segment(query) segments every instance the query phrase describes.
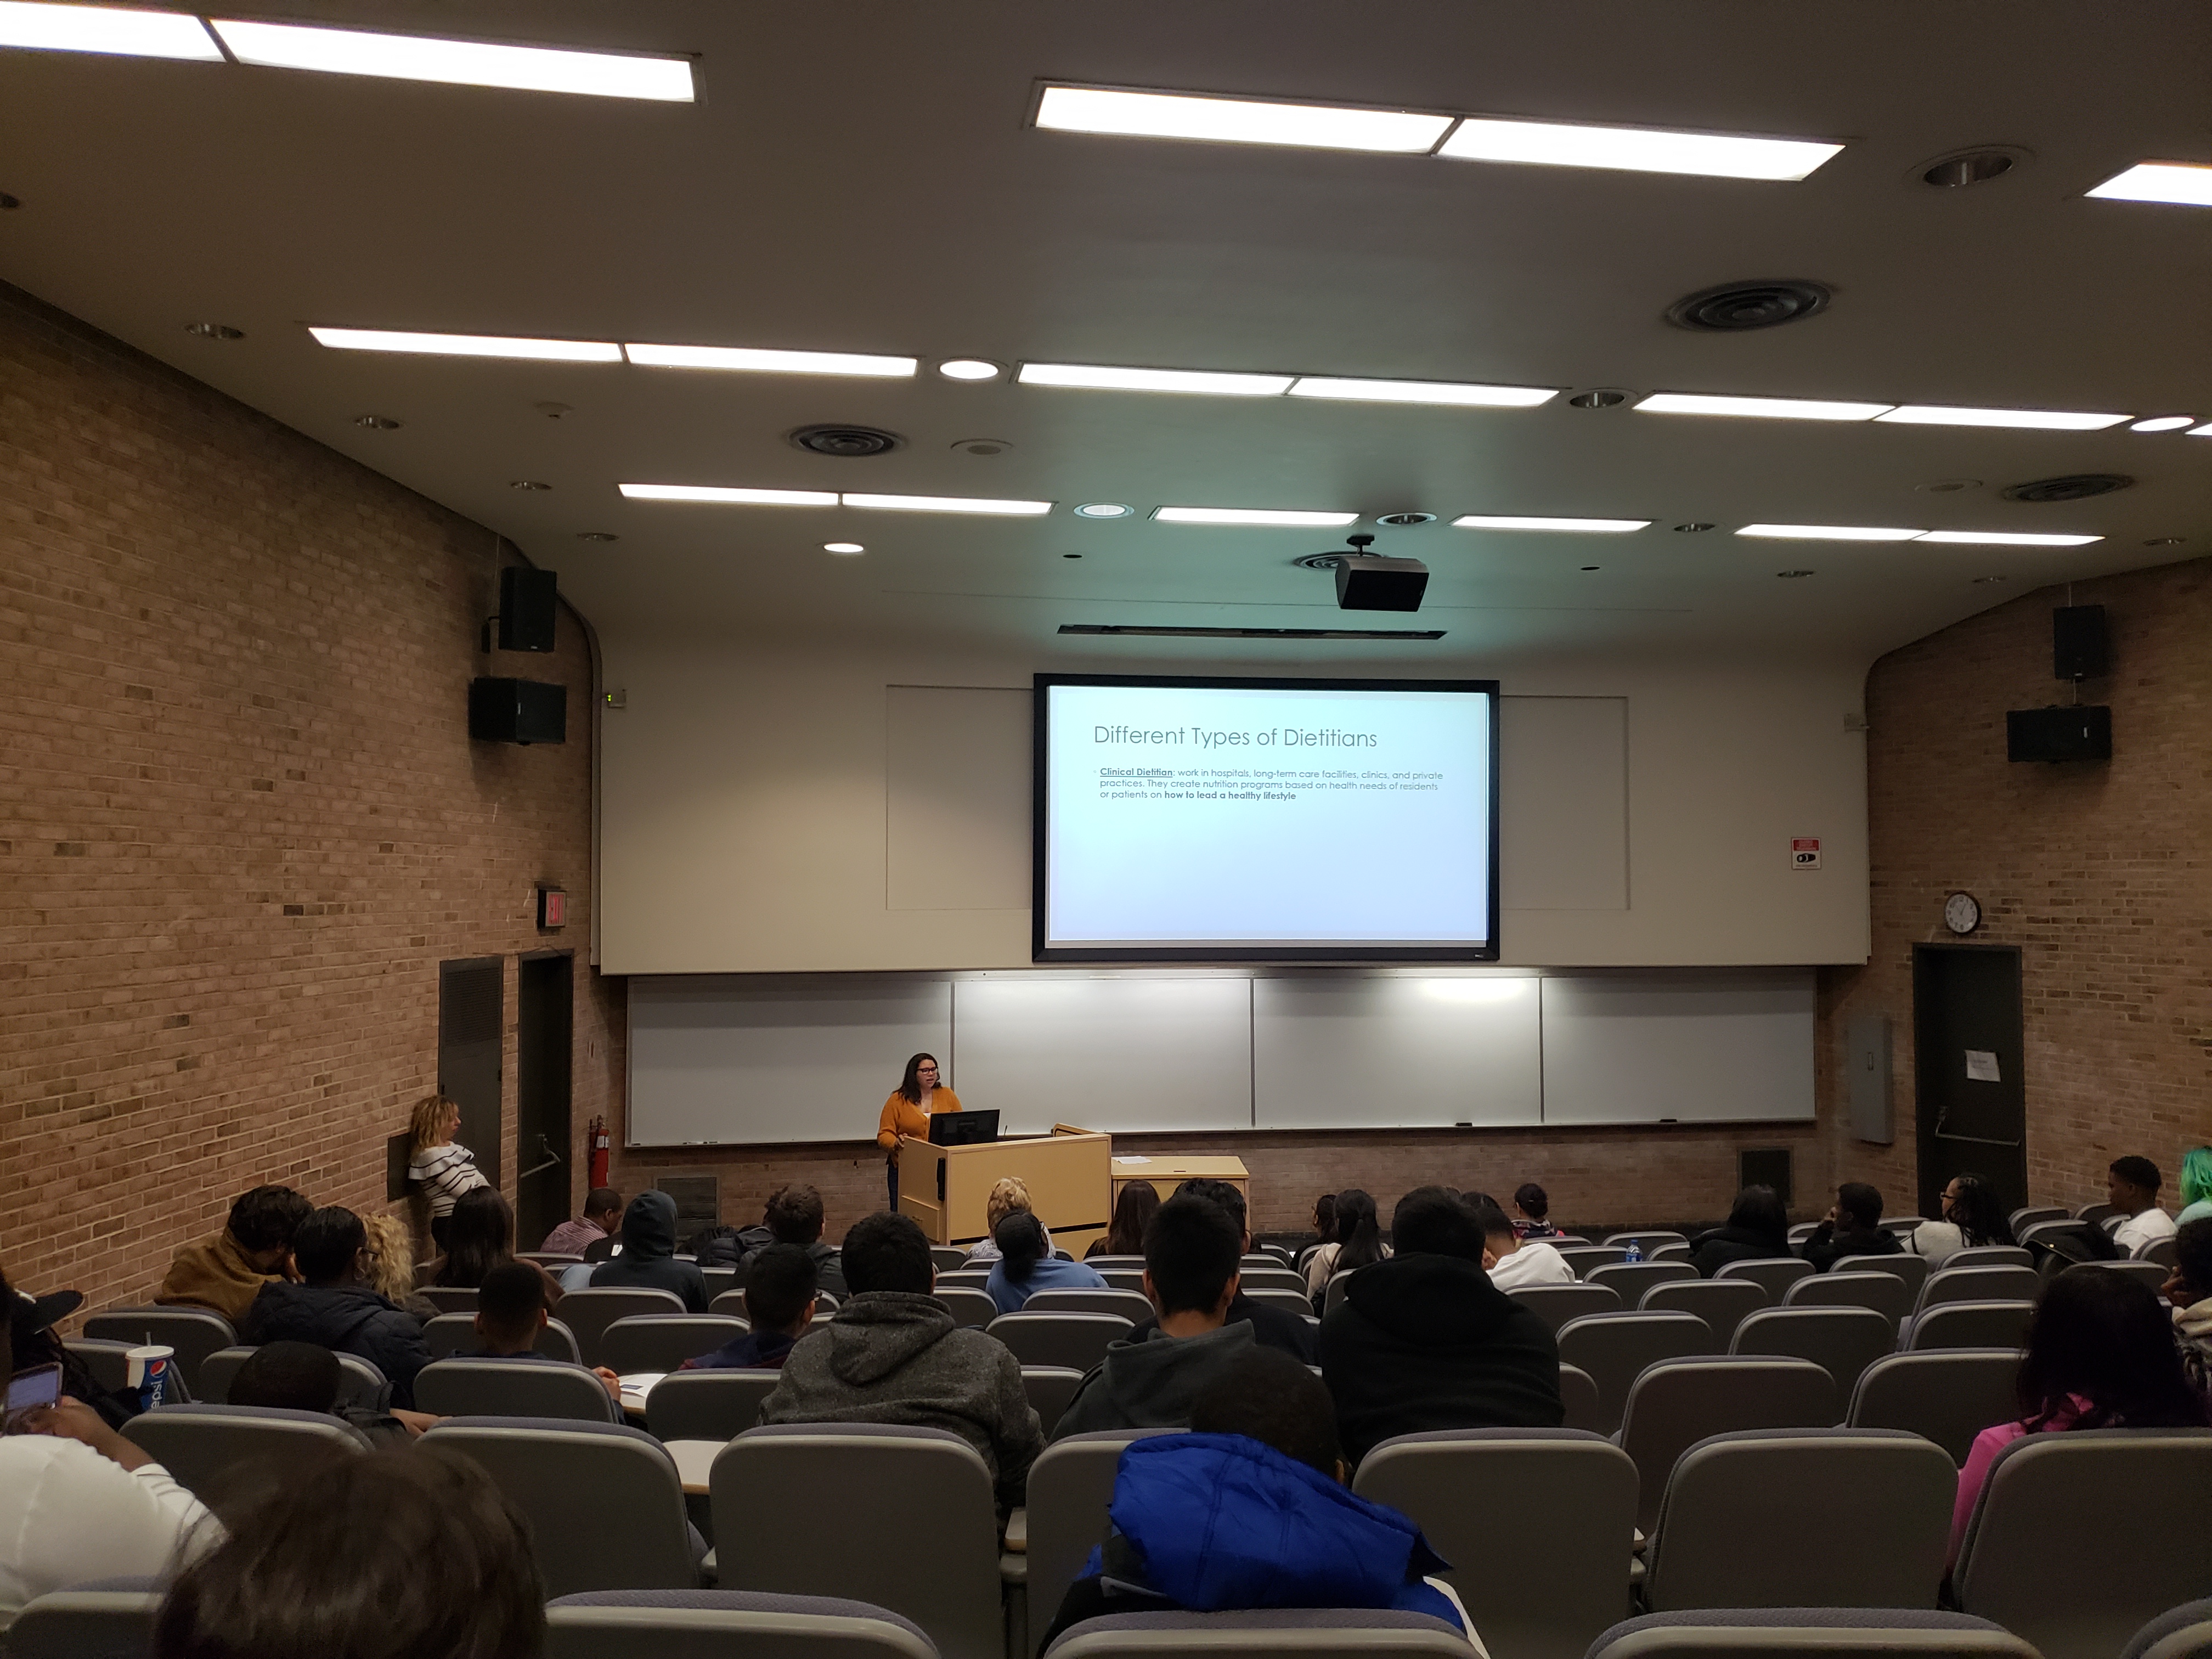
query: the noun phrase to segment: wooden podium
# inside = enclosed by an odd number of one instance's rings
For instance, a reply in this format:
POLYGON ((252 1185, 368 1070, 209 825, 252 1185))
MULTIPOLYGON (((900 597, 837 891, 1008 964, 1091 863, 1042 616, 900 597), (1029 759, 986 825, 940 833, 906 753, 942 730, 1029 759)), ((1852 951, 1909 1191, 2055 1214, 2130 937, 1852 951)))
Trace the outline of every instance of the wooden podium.
POLYGON ((963 1146, 940 1146, 911 1137, 902 1138, 899 1150, 900 1211, 916 1220, 933 1243, 967 1246, 987 1236, 986 1200, 992 1187, 1002 1177, 1017 1176, 1027 1185, 1036 1212, 1050 1230, 1054 1245, 1079 1260, 1089 1243, 1106 1231, 1109 1220, 1110 1135, 1057 1125, 1050 1136, 1007 1139, 963 1146))

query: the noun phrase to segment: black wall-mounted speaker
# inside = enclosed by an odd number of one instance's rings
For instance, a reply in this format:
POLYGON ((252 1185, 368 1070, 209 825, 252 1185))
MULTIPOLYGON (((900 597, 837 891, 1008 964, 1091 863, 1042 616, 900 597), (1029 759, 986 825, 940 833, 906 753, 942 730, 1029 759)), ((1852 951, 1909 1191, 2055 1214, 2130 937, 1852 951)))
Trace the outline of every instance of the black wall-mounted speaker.
POLYGON ((508 565, 501 569, 497 640, 500 650, 549 653, 555 649, 557 602, 557 573, 520 565, 508 565))
POLYGON ((2061 607, 2053 611, 2053 673, 2055 679, 2068 680, 2106 676, 2110 667, 2110 646, 2105 607, 2100 605, 2061 607))
POLYGON ((2013 762, 2106 761, 2112 757, 2111 708, 2106 706, 2076 706, 2011 711, 2007 714, 2008 758, 2013 762))
POLYGON ((1738 1154, 1738 1188, 1760 1184, 1774 1190, 1786 1209, 1792 1203, 1792 1152, 1787 1148, 1770 1149, 1740 1149, 1738 1154))
POLYGON ((510 678, 478 678, 471 681, 469 693, 468 728, 471 739, 523 744, 564 743, 566 722, 566 690, 565 685, 510 678))
POLYGON ((1334 567, 1338 605, 1344 610, 1418 611, 1430 576, 1426 567, 1417 560, 1370 556, 1346 556, 1334 567))

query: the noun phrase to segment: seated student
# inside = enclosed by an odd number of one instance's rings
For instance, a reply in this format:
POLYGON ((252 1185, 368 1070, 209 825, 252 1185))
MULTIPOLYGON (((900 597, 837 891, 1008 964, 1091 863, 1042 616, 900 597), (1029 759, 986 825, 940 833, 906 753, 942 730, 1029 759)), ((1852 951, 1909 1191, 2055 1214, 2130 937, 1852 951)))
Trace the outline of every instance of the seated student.
MULTIPOLYGON (((738 1227, 726 1224, 718 1224, 704 1228, 693 1235, 682 1253, 690 1255, 702 1268, 738 1267, 752 1249, 763 1247, 757 1244, 748 1247, 738 1227)), ((774 1243, 772 1234, 766 1242, 774 1243)))
POLYGON ((413 1256, 413 1231, 404 1220, 388 1212, 362 1216, 372 1263, 366 1284, 424 1325, 444 1311, 420 1293, 413 1256))
POLYGON ((1481 1224, 1467 1206, 1431 1186, 1416 1189, 1400 1200, 1392 1217, 1396 1255, 1363 1270, 1349 1284, 1341 1304, 1323 1319, 1320 1340, 1323 1377, 1336 1401, 1340 1434, 1354 1462, 1381 1441, 1399 1434, 1452 1428, 1560 1425, 1564 1420, 1557 1343, 1543 1319, 1495 1287, 1482 1266, 1486 1242, 1481 1224))
MULTIPOLYGON (((445 1252, 432 1269, 429 1283, 439 1287, 477 1288, 492 1267, 517 1259, 513 1255, 514 1218, 511 1204, 495 1188, 483 1187, 465 1193, 457 1200, 450 1216, 445 1252)), ((556 1305, 562 1293, 560 1285, 535 1263, 524 1263, 544 1278, 548 1305, 556 1305)))
MULTIPOLYGON (((478 1344, 473 1352, 456 1352, 455 1358, 507 1359, 554 1364, 564 1364, 537 1351, 535 1343, 549 1321, 543 1275, 532 1263, 508 1261, 490 1268, 479 1289, 478 1304, 473 1323, 478 1344)), ((611 1368, 589 1367, 613 1401, 621 1401, 620 1379, 611 1368)))
MULTIPOLYGON (((0 1632, 3 1632, 26 1602, 49 1591, 104 1577, 156 1576, 220 1536, 220 1528, 197 1499, 82 1400, 65 1396, 54 1407, 29 1413, 17 1431, 0 1438, 0 1632)), ((0 1376, 12 1376, 18 1366, 9 1320, 0 1320, 0 1376)), ((0 1277, 0 1306, 14 1307, 19 1297, 0 1277)))
POLYGON ((1539 1237, 1518 1234, 1515 1224, 1487 1194, 1475 1194, 1468 1200, 1480 1223, 1484 1238, 1483 1265, 1494 1285, 1503 1291, 1526 1285, 1576 1283, 1577 1275, 1556 1247, 1539 1237))
POLYGON ((1085 1253, 1085 1260, 1099 1255, 1141 1256, 1144 1230, 1161 1203, 1157 1188, 1150 1181, 1134 1180, 1125 1182, 1117 1198, 1107 1233, 1093 1242, 1085 1253))
POLYGON ((1030 1211, 1017 1210, 1010 1212, 999 1223, 995 1242, 1000 1258, 991 1270, 984 1288, 1000 1313, 1018 1311, 1033 1294, 1047 1289, 1107 1289, 1107 1283, 1097 1271, 1082 1263, 1060 1260, 1051 1256, 1049 1240, 1042 1223, 1030 1211))
POLYGON ((1925 1220, 1903 1240, 1905 1252, 1927 1257, 1932 1267, 1940 1267, 1962 1248, 1998 1245, 2012 1246, 2015 1242, 2005 1209, 1991 1182, 1978 1175, 1968 1173, 1952 1177, 1941 1197, 1942 1218, 1925 1220))
POLYGON ((2176 1234, 2177 1261, 2160 1290, 2172 1308, 2174 1333, 2190 1381, 2197 1392, 2212 1401, 2212 1218, 2182 1223, 2176 1234))
POLYGON ((656 1188, 641 1194, 629 1205, 621 1225, 621 1253, 589 1269, 588 1284, 592 1288, 653 1288, 674 1291, 690 1313, 704 1313, 708 1310, 704 1279, 696 1263, 675 1261, 676 1209, 673 1199, 656 1188))
POLYGON ((1713 1278, 1723 1267, 1738 1261, 1790 1257, 1788 1213, 1773 1188, 1753 1184, 1739 1192, 1725 1225, 1699 1233, 1691 1243, 1691 1262, 1703 1278, 1713 1278))
POLYGON ((862 1218, 846 1234, 842 1255, 850 1296, 830 1321, 799 1340, 785 1357, 781 1381, 761 1405, 761 1423, 835 1422, 912 1425, 951 1430, 974 1445, 991 1470, 1002 1508, 1021 1503, 1029 1469, 1044 1443, 1037 1414, 1028 1403, 1019 1363, 1005 1345, 980 1329, 957 1327, 947 1308, 932 1296, 935 1278, 928 1240, 910 1217, 880 1212, 862 1218))
POLYGON ((619 1192, 611 1188, 598 1187, 587 1193, 580 1218, 562 1222, 549 1231, 538 1248, 540 1253, 582 1255, 587 1246, 614 1235, 618 1230, 624 1204, 619 1192))
MULTIPOLYGON (((968 1249, 963 1265, 987 1265, 1000 1260, 1000 1253, 996 1239, 998 1225, 1007 1215, 1018 1212, 1034 1213, 1032 1200, 1025 1182, 1017 1176, 1006 1176, 994 1182, 986 1199, 987 1236, 968 1249)), ((1052 1249, 1048 1230, 1045 1231, 1047 1255, 1051 1255, 1052 1249)))
POLYGON ((1978 1435, 1959 1477, 1949 1555, 1953 1564, 1996 1454, 2023 1435, 2081 1429, 2204 1426, 2209 1420, 2206 1399, 2189 1384, 2168 1319, 2155 1294, 2135 1278, 2087 1263, 2062 1271, 2044 1283, 2027 1334, 2016 1382, 2022 1418, 1986 1428, 1978 1435))
POLYGON ((1042 1648, 1086 1619, 1123 1613, 1169 1611, 1211 1612, 1291 1607, 1387 1609, 1428 1614, 1465 1632, 1468 1621, 1455 1594, 1427 1576, 1447 1569, 1407 1516, 1351 1493, 1328 1392, 1309 1370, 1278 1351, 1248 1347, 1231 1359, 1194 1401, 1190 1432, 1133 1443, 1120 1460, 1109 1509, 1111 1528, 1067 1592, 1042 1648))
MULTIPOLYGON (((798 1246, 806 1250, 815 1265, 818 1289, 841 1299, 848 1292, 837 1249, 823 1242, 824 1208, 819 1192, 811 1185, 795 1182, 778 1188, 766 1201, 763 1220, 774 1242, 798 1246)), ((744 1260, 749 1263, 763 1246, 746 1251, 744 1260)))
POLYGON ((817 1285, 814 1261, 807 1250, 797 1244, 776 1243, 757 1253, 750 1261, 743 1294, 750 1330, 710 1352, 683 1362, 684 1370, 736 1368, 780 1369, 795 1342, 807 1333, 813 1318, 817 1285))
POLYGON ((1517 1234, 1523 1238, 1550 1239, 1565 1237, 1564 1232, 1548 1221, 1548 1196, 1542 1187, 1533 1182, 1523 1184, 1516 1190, 1513 1200, 1513 1224, 1517 1234))
POLYGON ((1903 1253, 1903 1245, 1895 1235, 1879 1225, 1883 1206, 1881 1194, 1872 1186, 1858 1182, 1844 1182, 1837 1188, 1837 1200, 1826 1218, 1803 1243, 1802 1255, 1818 1272, 1826 1273, 1845 1256, 1903 1253))
MULTIPOLYGON (((1245 1293, 1240 1283, 1225 1316, 1227 1324, 1243 1322, 1252 1325, 1254 1340, 1262 1346, 1279 1348, 1309 1365, 1316 1360, 1317 1338, 1305 1316, 1290 1309, 1257 1301, 1245 1293)), ((1239 1255, 1252 1251, 1244 1193, 1233 1183, 1206 1178, 1184 1181, 1175 1196, 1199 1198, 1215 1203, 1228 1216, 1239 1237, 1239 1255)), ((1156 1325, 1150 1319, 1139 1322, 1130 1340, 1141 1341, 1156 1325)))
POLYGON ((234 1376, 226 1398, 230 1405, 300 1410, 337 1416, 376 1441, 404 1445, 441 1419, 433 1414, 340 1404, 344 1376, 334 1351, 317 1345, 288 1340, 267 1344, 255 1349, 234 1376))
POLYGON ((2193 1221, 2212 1218, 2212 1146, 2200 1146, 2188 1149, 2183 1155, 2179 1179, 2179 1199, 2182 1207, 2174 1218, 2178 1227, 2193 1221))
POLYGON ((354 1211, 336 1206, 315 1210, 301 1224, 294 1240, 294 1257, 304 1283, 278 1280, 264 1285, 248 1310, 239 1334, 251 1346, 289 1340, 310 1342, 359 1356, 378 1367, 392 1384, 392 1404, 412 1408, 412 1378, 431 1359, 416 1319, 368 1286, 373 1269, 365 1226, 354 1211))
POLYGON ((247 1191, 233 1201, 224 1228, 208 1238, 179 1248, 154 1301, 159 1304, 203 1307, 221 1314, 236 1327, 264 1285, 287 1276, 294 1234, 313 1207, 307 1199, 288 1187, 267 1183, 247 1191))
POLYGON ((2157 1166, 2146 1158, 2130 1155, 2113 1161, 2108 1170, 2108 1200, 2127 1218, 2111 1234, 2113 1243, 2123 1255, 2132 1256, 2143 1246, 2174 1234, 2177 1225, 2172 1217, 2158 1206, 2157 1198, 2162 1178, 2157 1166))
POLYGON ((1054 1438, 1099 1430, 1184 1426, 1199 1393, 1235 1356, 1255 1345, 1254 1328, 1231 1313, 1238 1291, 1242 1239, 1226 1208, 1209 1199, 1189 1194, 1186 1188, 1160 1206, 1148 1228, 1145 1242, 1145 1291, 1156 1310, 1156 1319, 1110 1345, 1102 1363, 1087 1375, 1055 1427, 1054 1438))
POLYGON ((535 1659, 544 1646, 544 1590, 526 1521, 482 1468, 468 1457, 434 1443, 366 1455, 331 1447, 301 1455, 288 1478, 235 1514, 229 1536, 179 1575, 158 1613, 151 1650, 156 1659, 535 1659))
POLYGON ((1352 1188, 1338 1194, 1334 1207, 1334 1237, 1322 1243, 1307 1260, 1304 1269, 1308 1291, 1317 1313, 1322 1309, 1328 1280, 1338 1272, 1349 1272, 1390 1256, 1390 1247, 1382 1241, 1377 1207, 1372 1197, 1363 1190, 1352 1188))

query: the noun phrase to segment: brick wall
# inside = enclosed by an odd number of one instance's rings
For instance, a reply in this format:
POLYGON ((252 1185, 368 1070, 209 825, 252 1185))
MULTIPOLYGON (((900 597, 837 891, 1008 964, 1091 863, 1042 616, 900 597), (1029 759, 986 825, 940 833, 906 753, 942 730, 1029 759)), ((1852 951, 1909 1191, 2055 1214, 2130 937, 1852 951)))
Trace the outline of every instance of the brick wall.
POLYGON ((1837 1067, 1846 1020, 1863 1011, 1892 1018, 1899 1139, 1887 1149, 1850 1140, 1839 1113, 1829 1114, 1829 1158, 1840 1177, 1862 1175, 1908 1208, 1917 1195, 1910 957, 1914 942, 1946 939, 1940 908, 1951 890, 1978 897, 1985 918, 1976 940, 2022 948, 2028 1172, 2032 1201, 2077 1206, 2102 1198, 2105 1167, 2121 1153, 2148 1154, 2172 1179, 2180 1151, 2212 1137, 2212 872, 2206 823, 2212 818, 2212 561, 2197 560, 2074 585, 2070 603, 2105 605, 2113 639, 2112 674, 2084 684, 2082 700, 2112 707, 2113 757, 2110 763, 2008 763, 2004 711, 2071 700, 2070 690, 2051 678, 2051 610, 2069 601, 2065 588, 2034 592, 1889 654, 1874 666, 1868 686, 1874 956, 1866 968, 1827 972, 1823 1072, 1837 1067))
MULTIPOLYGON (((214 1230, 235 1193, 264 1179, 288 1182, 321 1202, 382 1207, 386 1140, 435 1079, 436 963, 445 957, 506 956, 511 1061, 515 952, 555 945, 576 950, 574 1122, 606 1109, 620 1075, 618 999, 590 971, 590 663, 582 629, 565 613, 556 657, 499 658, 500 670, 569 684, 570 743, 523 750, 468 742, 464 712, 478 624, 495 606, 496 543, 488 532, 9 289, 0 288, 0 1261, 19 1285, 82 1287, 94 1306, 150 1292, 178 1243, 214 1230), (541 880, 568 887, 572 921, 558 937, 535 930, 533 886, 541 880)), ((517 1169, 511 1062, 501 1168, 517 1169)))

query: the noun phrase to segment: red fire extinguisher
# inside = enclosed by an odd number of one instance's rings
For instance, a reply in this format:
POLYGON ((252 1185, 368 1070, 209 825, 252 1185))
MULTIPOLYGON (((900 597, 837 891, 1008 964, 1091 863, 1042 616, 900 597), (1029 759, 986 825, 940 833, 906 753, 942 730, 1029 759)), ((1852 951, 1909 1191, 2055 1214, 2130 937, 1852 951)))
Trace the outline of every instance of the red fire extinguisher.
POLYGON ((589 1182, 593 1188, 608 1185, 610 1158, 610 1139, 603 1117, 596 1115, 591 1120, 588 1129, 589 1143, 589 1182))

